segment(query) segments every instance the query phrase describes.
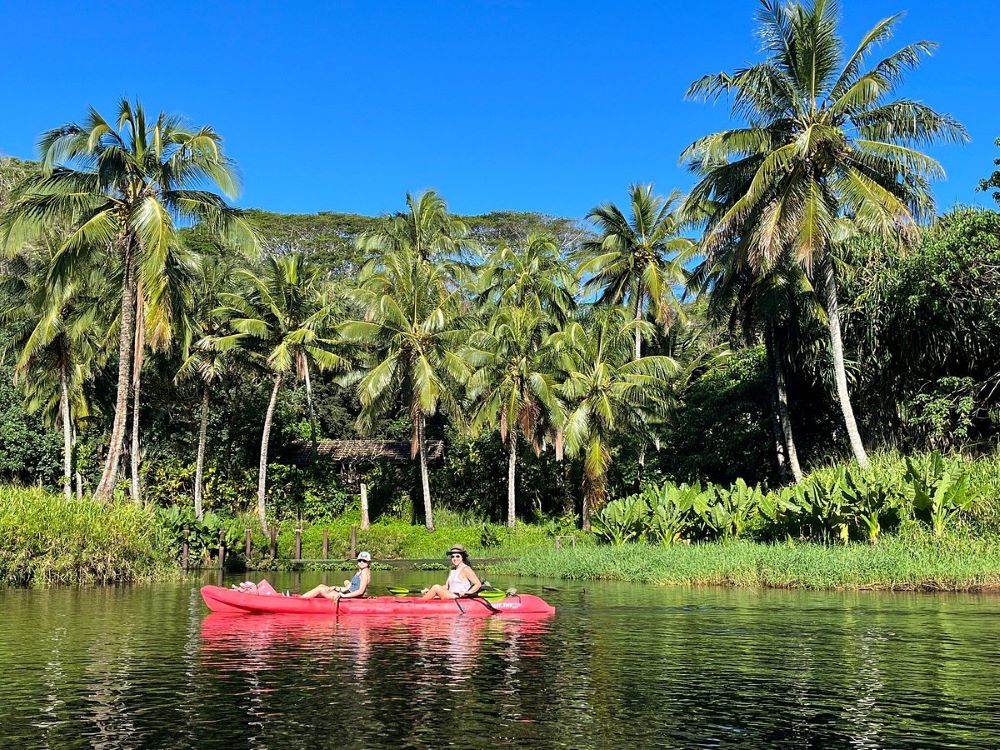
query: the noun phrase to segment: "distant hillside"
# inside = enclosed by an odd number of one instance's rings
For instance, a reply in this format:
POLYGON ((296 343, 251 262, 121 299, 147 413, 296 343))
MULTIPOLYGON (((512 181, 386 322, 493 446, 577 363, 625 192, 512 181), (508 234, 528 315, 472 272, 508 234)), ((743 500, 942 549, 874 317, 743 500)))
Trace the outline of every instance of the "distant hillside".
MULTIPOLYGON (((323 212, 312 214, 281 214, 258 209, 247 209, 247 217, 260 234, 267 250, 276 253, 296 251, 321 254, 340 272, 350 272, 360 260, 354 245, 355 239, 362 233, 375 227, 382 218, 349 213, 323 212)), ((495 211, 486 214, 461 217, 469 227, 474 237, 488 250, 503 240, 515 242, 533 231, 547 231, 556 235, 564 246, 575 246, 587 231, 577 220, 549 216, 535 212, 495 211)), ((37 162, 25 161, 10 157, 0 157, 0 207, 13 184, 38 166, 37 162)), ((202 241, 195 232, 188 236, 195 246, 202 241)))

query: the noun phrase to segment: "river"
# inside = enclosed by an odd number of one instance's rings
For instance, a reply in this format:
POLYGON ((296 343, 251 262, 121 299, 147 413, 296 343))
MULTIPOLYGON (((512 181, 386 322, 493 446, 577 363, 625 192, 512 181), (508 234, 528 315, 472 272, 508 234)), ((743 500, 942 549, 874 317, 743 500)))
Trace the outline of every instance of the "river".
MULTIPOLYGON (((197 594, 201 579, 125 588, 0 590, 0 748, 437 748, 876 748, 1000 748, 1000 597, 665 588, 628 584, 545 582, 559 590, 543 592, 558 611, 544 621, 444 618, 392 622, 355 619, 210 616, 197 594)), ((376 584, 421 584, 444 578, 440 573, 376 574, 376 584)), ((323 578, 319 573, 275 576, 278 588, 309 587, 323 578)), ((519 581, 521 591, 540 591, 540 581, 519 581)))

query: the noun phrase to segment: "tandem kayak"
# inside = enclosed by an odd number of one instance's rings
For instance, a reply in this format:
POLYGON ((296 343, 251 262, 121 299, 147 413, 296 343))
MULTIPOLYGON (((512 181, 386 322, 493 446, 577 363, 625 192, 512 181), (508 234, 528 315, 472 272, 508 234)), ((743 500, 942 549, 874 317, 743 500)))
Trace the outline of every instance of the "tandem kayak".
POLYGON ((423 600, 418 598, 389 596, 348 599, 336 602, 322 598, 304 599, 298 596, 250 593, 212 585, 201 587, 201 594, 207 606, 214 612, 234 614, 306 614, 348 616, 381 616, 404 617, 445 616, 489 617, 494 615, 523 617, 528 616, 550 616, 556 609, 539 597, 526 594, 516 594, 492 601, 474 597, 452 600, 423 600))

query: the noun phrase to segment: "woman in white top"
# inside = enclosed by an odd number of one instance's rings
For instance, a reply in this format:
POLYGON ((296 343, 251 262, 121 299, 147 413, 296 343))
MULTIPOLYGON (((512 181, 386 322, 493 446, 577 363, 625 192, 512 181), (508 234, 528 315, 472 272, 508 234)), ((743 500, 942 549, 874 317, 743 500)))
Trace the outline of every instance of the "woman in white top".
POLYGON ((455 599, 474 596, 479 592, 483 585, 476 573, 468 564, 468 554, 463 545, 454 545, 449 551, 450 560, 453 567, 444 586, 437 584, 424 592, 422 598, 426 600, 437 598, 444 599, 455 599))

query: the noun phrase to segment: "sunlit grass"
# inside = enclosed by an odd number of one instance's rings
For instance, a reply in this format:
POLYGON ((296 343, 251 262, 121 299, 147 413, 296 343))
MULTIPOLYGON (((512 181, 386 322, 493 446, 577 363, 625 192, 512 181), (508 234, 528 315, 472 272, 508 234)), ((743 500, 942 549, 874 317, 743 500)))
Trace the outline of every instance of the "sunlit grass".
POLYGON ((635 544, 620 546, 579 547, 575 549, 529 551, 500 569, 505 574, 573 579, 618 580, 679 585, 728 585, 732 586, 825 589, 938 590, 957 591, 1000 587, 1000 549, 994 542, 950 537, 939 539, 923 534, 885 539, 877 545, 857 544, 831 546, 801 542, 766 544, 744 541, 666 546, 635 544))

